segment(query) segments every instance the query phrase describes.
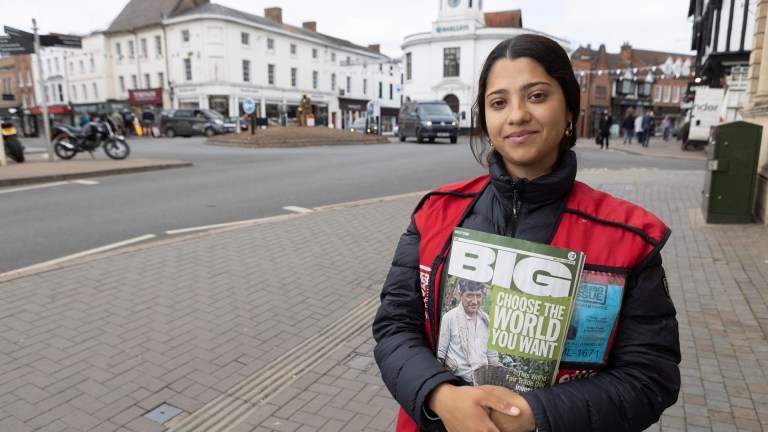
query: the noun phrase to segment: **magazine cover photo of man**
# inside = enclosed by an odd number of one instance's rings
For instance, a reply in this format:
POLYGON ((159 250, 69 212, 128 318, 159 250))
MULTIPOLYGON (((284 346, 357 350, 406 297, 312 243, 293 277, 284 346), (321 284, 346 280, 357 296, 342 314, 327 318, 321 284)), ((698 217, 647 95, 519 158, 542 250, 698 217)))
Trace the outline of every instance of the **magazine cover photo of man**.
POLYGON ((449 311, 445 313, 440 324, 437 356, 439 361, 453 372, 459 378, 470 384, 475 384, 472 372, 480 367, 488 365, 500 365, 499 355, 496 351, 488 349, 488 340, 490 336, 490 319, 488 315, 482 308, 485 297, 485 288, 483 283, 460 278, 456 278, 459 292, 459 304, 449 311))

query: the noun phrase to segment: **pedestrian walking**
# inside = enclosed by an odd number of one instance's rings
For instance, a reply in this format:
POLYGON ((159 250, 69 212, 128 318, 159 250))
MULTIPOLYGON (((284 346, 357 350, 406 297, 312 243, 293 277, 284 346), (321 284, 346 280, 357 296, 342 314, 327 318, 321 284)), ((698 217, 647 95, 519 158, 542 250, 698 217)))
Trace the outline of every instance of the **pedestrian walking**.
POLYGON ((625 118, 622 123, 622 127, 624 136, 623 144, 632 144, 632 137, 634 133, 635 125, 635 118, 631 108, 627 110, 627 114, 625 118))
POLYGON ((605 148, 607 150, 609 146, 610 129, 613 123, 613 121, 609 111, 605 110, 600 120, 599 126, 600 134, 600 147, 601 149, 605 148))
POLYGON ((152 136, 152 129, 155 119, 154 113, 149 106, 144 109, 142 113, 142 136, 152 136))
POLYGON ((663 140, 666 141, 669 139, 671 127, 671 122, 668 115, 663 118, 661 125, 663 136, 663 140))
POLYGON ((374 352, 384 383, 402 407, 396 431, 535 430, 563 430, 617 431, 644 430, 657 421, 664 410, 676 402, 680 386, 680 345, 675 310, 669 295, 660 252, 671 232, 663 222, 647 211, 576 181, 575 127, 580 114, 580 89, 567 54, 557 42, 540 35, 524 34, 502 42, 491 51, 480 72, 474 117, 477 121, 471 132, 471 147, 476 160, 489 169, 485 176, 440 187, 422 200, 411 217, 410 225, 400 239, 380 297, 382 302, 373 323, 374 352), (519 394, 495 385, 469 386, 436 358, 441 306, 435 303, 443 289, 445 265, 453 230, 456 226, 584 251, 586 255, 585 273, 595 274, 615 290, 604 299, 610 313, 576 307, 579 314, 600 314, 592 323, 606 331, 582 336, 603 355, 577 362, 561 361, 556 385, 519 394))
POLYGON ((643 123, 643 115, 638 115, 635 120, 635 130, 637 137, 638 142, 642 145, 644 144, 644 130, 642 125, 643 123))
POLYGON ((655 126, 655 121, 653 111, 647 111, 643 117, 642 123, 642 127, 644 131, 643 136, 643 147, 648 147, 650 138, 654 134, 655 126))

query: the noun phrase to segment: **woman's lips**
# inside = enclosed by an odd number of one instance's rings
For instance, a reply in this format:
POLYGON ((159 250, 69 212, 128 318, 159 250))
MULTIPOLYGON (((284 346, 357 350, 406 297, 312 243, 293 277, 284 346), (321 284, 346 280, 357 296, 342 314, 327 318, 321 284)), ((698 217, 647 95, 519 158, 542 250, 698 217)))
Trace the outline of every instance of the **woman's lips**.
POLYGON ((516 144, 523 143, 527 141, 537 133, 534 131, 517 131, 519 132, 514 132, 506 136, 505 140, 516 144))

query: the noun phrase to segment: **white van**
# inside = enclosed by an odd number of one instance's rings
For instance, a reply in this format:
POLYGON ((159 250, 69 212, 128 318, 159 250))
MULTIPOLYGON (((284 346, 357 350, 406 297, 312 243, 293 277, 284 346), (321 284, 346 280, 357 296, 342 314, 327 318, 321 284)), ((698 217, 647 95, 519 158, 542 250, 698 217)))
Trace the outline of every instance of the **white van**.
POLYGON ((688 117, 689 124, 688 145, 696 147, 702 147, 708 143, 710 131, 710 127, 715 125, 721 122, 721 107, 724 97, 724 90, 721 88, 712 88, 701 86, 696 88, 694 101, 688 117))

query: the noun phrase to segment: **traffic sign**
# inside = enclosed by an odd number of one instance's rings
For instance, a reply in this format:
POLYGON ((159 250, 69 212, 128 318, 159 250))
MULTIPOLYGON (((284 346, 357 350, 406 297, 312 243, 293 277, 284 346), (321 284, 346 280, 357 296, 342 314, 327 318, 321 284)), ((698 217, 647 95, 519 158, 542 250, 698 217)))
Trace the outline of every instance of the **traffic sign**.
POLYGON ((243 109, 243 111, 247 114, 252 114, 255 110, 255 103, 253 99, 249 97, 250 98, 245 98, 242 103, 243 109))
POLYGON ((18 29, 8 26, 4 26, 4 30, 7 35, 32 41, 34 40, 34 34, 18 29))
POLYGON ((75 48, 82 48, 82 44, 81 37, 77 36, 55 34, 51 34, 47 35, 40 35, 40 45, 43 47, 52 47, 75 48))
POLYGON ((0 54, 8 55, 21 54, 35 53, 33 41, 22 38, 11 36, 0 36, 0 54))

